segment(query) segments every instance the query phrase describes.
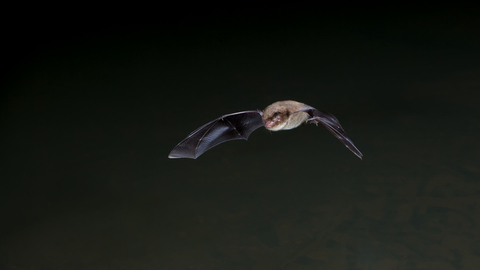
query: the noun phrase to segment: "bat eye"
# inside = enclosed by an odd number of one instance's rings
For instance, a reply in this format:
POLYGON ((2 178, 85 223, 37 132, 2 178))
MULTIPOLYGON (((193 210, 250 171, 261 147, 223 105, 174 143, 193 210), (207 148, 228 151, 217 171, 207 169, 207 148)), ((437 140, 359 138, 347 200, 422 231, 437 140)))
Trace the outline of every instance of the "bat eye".
POLYGON ((281 113, 279 112, 275 112, 273 115, 274 117, 279 115, 281 113))

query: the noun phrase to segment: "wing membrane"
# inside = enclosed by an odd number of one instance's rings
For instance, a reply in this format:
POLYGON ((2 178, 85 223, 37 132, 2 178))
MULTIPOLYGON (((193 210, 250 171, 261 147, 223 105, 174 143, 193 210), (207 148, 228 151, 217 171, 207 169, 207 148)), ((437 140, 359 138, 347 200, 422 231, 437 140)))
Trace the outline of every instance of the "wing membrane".
POLYGON ((362 159, 363 155, 356 147, 342 127, 340 123, 337 118, 333 115, 329 113, 317 110, 317 109, 311 107, 303 111, 308 113, 312 118, 308 120, 323 124, 337 139, 338 139, 351 151, 358 157, 362 159))
POLYGON ((255 110, 257 111, 246 111, 225 115, 206 124, 194 131, 176 146, 170 153, 169 158, 190 158, 195 159, 211 148, 226 141, 238 139, 242 139, 247 140, 251 133, 263 125, 263 121, 261 115, 261 111, 255 110))

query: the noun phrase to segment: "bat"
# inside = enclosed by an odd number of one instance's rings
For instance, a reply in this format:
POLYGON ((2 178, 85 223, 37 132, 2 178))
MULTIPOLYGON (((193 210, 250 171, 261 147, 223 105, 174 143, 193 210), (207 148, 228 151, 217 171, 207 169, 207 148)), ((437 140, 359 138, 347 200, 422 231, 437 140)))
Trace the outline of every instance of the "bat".
POLYGON ((351 151, 362 160, 363 155, 355 146, 346 133, 335 116, 329 113, 320 111, 306 104, 291 100, 275 102, 267 107, 263 111, 257 110, 245 111, 224 115, 198 128, 190 134, 176 146, 172 150, 169 155, 169 158, 188 158, 195 159, 211 148, 221 143, 231 140, 242 139, 247 140, 250 134, 255 130, 263 126, 268 130, 272 131, 289 130, 297 127, 304 123, 322 124, 351 151))

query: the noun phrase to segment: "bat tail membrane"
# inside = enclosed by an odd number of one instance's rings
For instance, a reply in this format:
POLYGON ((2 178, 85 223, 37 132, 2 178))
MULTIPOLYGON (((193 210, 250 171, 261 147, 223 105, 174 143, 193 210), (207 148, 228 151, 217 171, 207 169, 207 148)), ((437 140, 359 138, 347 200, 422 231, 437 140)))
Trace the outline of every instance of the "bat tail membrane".
POLYGON ((261 115, 261 111, 245 111, 236 113, 225 115, 200 127, 189 135, 174 148, 170 153, 169 158, 190 158, 195 159, 211 148, 226 141, 238 139, 243 139, 247 140, 251 133, 263 125, 263 121, 261 115))

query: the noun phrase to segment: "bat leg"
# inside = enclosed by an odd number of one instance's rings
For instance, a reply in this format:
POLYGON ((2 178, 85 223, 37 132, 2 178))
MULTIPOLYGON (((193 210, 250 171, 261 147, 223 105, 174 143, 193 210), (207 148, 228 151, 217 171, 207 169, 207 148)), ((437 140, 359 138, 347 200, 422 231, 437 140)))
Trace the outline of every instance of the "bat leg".
POLYGON ((313 117, 308 119, 307 118, 306 123, 310 124, 311 123, 315 124, 317 127, 319 122, 317 122, 319 121, 315 119, 315 117, 313 117))

